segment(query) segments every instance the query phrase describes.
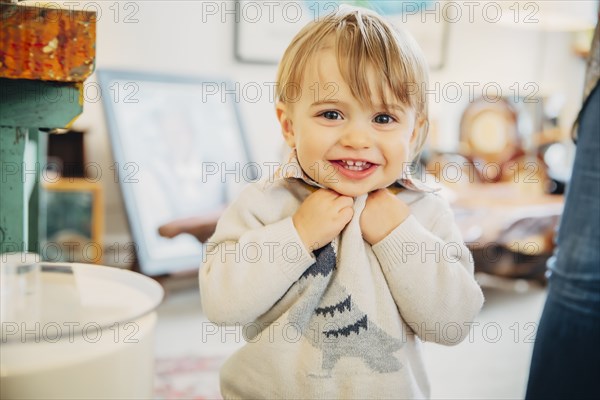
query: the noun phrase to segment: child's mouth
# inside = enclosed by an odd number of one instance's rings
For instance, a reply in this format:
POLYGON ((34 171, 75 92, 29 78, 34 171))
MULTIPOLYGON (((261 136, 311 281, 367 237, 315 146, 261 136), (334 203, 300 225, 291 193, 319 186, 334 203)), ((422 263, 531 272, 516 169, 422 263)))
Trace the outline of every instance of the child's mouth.
POLYGON ((331 160, 331 162, 341 174, 349 178, 354 179, 360 179, 364 178, 368 176, 375 171, 378 165, 371 163, 367 161, 359 160, 331 160))

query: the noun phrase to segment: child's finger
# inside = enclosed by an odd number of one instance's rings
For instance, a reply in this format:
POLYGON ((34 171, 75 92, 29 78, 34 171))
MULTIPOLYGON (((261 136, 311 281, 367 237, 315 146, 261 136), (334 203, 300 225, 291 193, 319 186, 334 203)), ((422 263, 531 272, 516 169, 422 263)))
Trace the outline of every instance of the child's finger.
POLYGON ((335 199, 333 204, 337 207, 341 208, 348 207, 352 207, 354 202, 353 198, 352 197, 340 195, 340 196, 335 199))
POLYGON ((350 221, 352 219, 354 212, 353 208, 351 207, 346 207, 339 210, 338 216, 343 220, 346 222, 350 221))

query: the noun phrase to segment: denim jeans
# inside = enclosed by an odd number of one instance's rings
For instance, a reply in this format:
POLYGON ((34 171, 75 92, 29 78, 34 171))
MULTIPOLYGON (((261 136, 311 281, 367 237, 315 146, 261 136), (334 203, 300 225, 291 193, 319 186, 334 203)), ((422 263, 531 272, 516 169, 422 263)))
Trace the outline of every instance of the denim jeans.
POLYGON ((567 189, 566 201, 556 240, 557 247, 553 256, 548 260, 549 278, 548 294, 539 325, 533 352, 526 399, 576 399, 591 398, 600 399, 600 89, 597 84, 580 114, 577 147, 571 182, 567 189))

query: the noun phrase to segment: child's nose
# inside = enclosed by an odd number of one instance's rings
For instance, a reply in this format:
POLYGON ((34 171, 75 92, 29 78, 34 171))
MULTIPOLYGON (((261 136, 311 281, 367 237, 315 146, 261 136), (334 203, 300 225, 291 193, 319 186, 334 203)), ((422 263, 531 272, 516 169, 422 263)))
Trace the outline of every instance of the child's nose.
POLYGON ((358 149, 371 147, 372 143, 371 136, 369 132, 368 127, 356 125, 350 125, 345 131, 343 135, 340 139, 340 144, 345 147, 350 147, 358 149))

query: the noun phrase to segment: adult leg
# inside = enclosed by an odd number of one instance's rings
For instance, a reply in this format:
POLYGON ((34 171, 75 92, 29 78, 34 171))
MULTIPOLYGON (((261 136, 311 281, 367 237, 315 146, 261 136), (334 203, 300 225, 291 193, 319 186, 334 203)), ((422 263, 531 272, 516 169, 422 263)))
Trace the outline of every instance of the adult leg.
POLYGON ((580 117, 576 155, 571 181, 567 191, 566 202, 557 237, 557 250, 547 264, 550 272, 548 294, 538 329, 532 359, 526 399, 567 399, 600 398, 600 104, 600 90, 598 84, 591 94, 580 117))

